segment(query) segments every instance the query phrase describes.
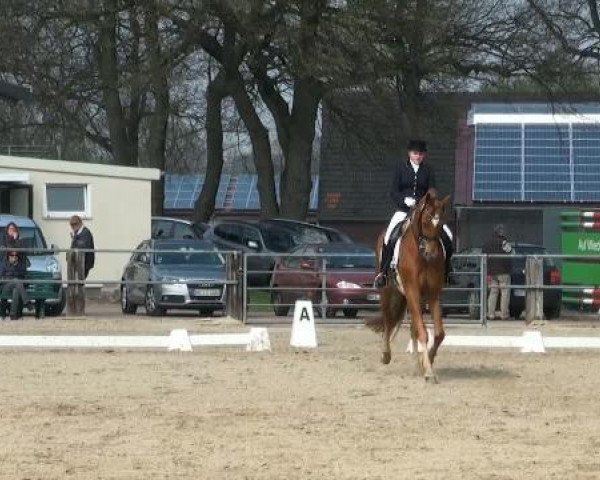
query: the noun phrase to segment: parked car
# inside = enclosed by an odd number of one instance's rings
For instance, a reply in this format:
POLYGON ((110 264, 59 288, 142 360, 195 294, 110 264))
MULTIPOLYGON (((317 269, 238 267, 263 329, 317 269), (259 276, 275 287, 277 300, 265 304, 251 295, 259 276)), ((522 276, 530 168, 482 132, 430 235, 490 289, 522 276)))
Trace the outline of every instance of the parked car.
POLYGON ((299 221, 280 219, 270 219, 257 222, 241 220, 221 220, 211 225, 204 235, 207 240, 211 241, 224 250, 233 250, 248 254, 247 260, 248 274, 248 285, 252 287, 269 286, 276 257, 282 253, 286 253, 299 245, 311 243, 352 242, 348 236, 336 230, 299 221))
POLYGON ((155 216, 151 220, 151 237, 155 239, 201 239, 204 233, 209 227, 209 225, 205 223, 194 223, 188 220, 178 218, 155 216))
POLYGON ((298 244, 305 243, 324 243, 335 242, 354 243, 352 239, 345 233, 333 228, 295 220, 278 218, 272 218, 259 221, 259 223, 265 225, 279 225, 284 226, 295 232, 298 236, 296 241, 298 244))
POLYGON ((248 275, 248 286, 268 286, 275 261, 278 254, 289 252, 297 243, 296 233, 285 226, 272 224, 265 224, 240 220, 225 220, 214 223, 205 233, 204 238, 212 242, 223 250, 240 251, 245 254, 250 254, 247 259, 248 275))
MULTIPOLYGON (((49 249, 46 240, 39 226, 31 219, 27 217, 10 215, 0 215, 0 238, 4 239, 6 235, 6 225, 13 221, 19 229, 23 247, 33 249, 27 252, 29 263, 27 271, 30 276, 35 278, 36 282, 28 284, 28 291, 32 297, 36 289, 44 289, 45 306, 44 313, 48 316, 58 316, 63 312, 66 302, 66 293, 62 284, 62 271, 60 262, 55 254, 56 246, 51 245, 49 249), (51 280, 51 287, 38 283, 46 279, 51 280)), ((33 304, 29 303, 24 306, 33 310, 33 304)))
POLYGON ((336 242, 325 244, 299 246, 291 251, 288 256, 280 258, 275 265, 272 280, 271 299, 276 316, 286 316, 293 303, 299 299, 309 299, 315 304, 321 304, 325 300, 323 309, 327 317, 334 317, 340 309, 346 318, 355 318, 359 309, 378 307, 379 293, 372 288, 375 275, 375 253, 372 248, 360 245, 336 242))
POLYGON ((139 244, 124 269, 121 280, 121 304, 123 313, 134 314, 139 306, 144 306, 147 314, 153 316, 164 315, 168 309, 195 309, 204 315, 209 315, 218 310, 223 310, 225 306, 226 282, 225 260, 212 243, 201 240, 161 240, 149 239, 139 244))
MULTIPOLYGON (((481 248, 473 248, 459 253, 472 256, 468 257, 453 257, 453 272, 449 280, 449 287, 444 290, 442 300, 444 311, 468 311, 470 318, 480 318, 480 298, 479 294, 480 278, 480 262, 481 248), (467 288, 471 290, 455 290, 451 288, 467 288), (463 306, 452 307, 458 304, 463 306)), ((511 290, 509 308, 511 317, 518 319, 525 309, 525 289, 517 286, 525 284, 525 269, 526 259, 523 255, 543 255, 548 253, 544 246, 522 243, 513 243, 513 250, 511 262, 511 290)), ((562 293, 560 288, 544 289, 543 295, 544 299, 543 308, 545 317, 549 319, 560 316, 562 301, 562 293)), ((552 258, 545 257, 543 261, 543 275, 544 285, 552 286, 561 284, 560 271, 552 258)))

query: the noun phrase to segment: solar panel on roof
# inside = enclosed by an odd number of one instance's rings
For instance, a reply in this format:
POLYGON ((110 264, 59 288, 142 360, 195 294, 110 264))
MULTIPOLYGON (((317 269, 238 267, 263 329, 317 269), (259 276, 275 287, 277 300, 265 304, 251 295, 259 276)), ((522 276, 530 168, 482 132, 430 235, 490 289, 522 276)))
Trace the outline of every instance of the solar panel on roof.
POLYGON ((490 201, 547 201, 558 202, 581 201, 598 201, 600 197, 600 124, 579 124, 575 122, 564 124, 479 124, 475 126, 475 156, 473 194, 473 200, 490 201))
MULTIPOLYGON (((215 200, 215 209, 260 209, 260 200, 257 188, 258 179, 256 175, 247 174, 235 175, 225 174, 221 176, 215 200)), ((192 209, 201 191, 205 179, 204 175, 165 174, 164 209, 192 209)), ((318 175, 312 175, 312 181, 309 208, 315 210, 318 206, 318 193, 319 179, 318 175)), ((275 181, 276 194, 279 199, 279 175, 275 176, 275 181)))

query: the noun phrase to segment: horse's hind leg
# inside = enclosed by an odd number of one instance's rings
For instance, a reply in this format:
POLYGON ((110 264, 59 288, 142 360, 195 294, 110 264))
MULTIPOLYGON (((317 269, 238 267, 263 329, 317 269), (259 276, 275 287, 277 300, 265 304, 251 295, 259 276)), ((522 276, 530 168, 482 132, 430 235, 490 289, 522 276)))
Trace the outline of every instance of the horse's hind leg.
POLYGON ((383 301, 382 304, 383 330, 382 339, 382 355, 381 360, 383 364, 389 364, 391 360, 391 348, 390 341, 392 336, 402 322, 406 308, 406 303, 404 297, 392 287, 387 287, 381 292, 383 301))

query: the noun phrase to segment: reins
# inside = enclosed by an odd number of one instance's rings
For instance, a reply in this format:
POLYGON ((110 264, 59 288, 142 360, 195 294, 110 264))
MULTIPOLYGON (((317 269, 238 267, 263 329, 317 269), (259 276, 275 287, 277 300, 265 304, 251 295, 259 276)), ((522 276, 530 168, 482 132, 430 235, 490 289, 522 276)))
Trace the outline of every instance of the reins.
MULTIPOLYGON (((427 261, 426 251, 428 242, 435 242, 439 243, 440 239, 440 236, 439 232, 436 236, 429 236, 423 233, 421 224, 422 218, 425 213, 424 210, 425 206, 424 197, 421 200, 424 204, 419 203, 416 208, 414 208, 410 218, 411 228, 417 244, 419 255, 427 261)), ((427 213, 431 220, 433 217, 431 214, 427 213)))

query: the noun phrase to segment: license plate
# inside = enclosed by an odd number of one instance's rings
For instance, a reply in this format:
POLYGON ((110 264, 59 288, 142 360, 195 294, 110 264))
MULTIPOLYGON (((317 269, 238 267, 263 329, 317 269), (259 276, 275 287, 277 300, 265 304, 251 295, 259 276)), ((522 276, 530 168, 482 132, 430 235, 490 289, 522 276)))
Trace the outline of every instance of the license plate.
POLYGON ((381 296, 377 293, 372 293, 374 294, 368 294, 367 296, 367 300, 370 301, 379 301, 380 297, 381 296))
POLYGON ((525 290, 523 289, 515 289, 513 292, 514 296, 519 297, 524 297, 525 295, 525 290))
POLYGON ((213 297, 216 296, 220 296, 222 290, 218 289, 208 289, 200 288, 198 289, 193 289, 191 293, 194 296, 209 296, 213 297))

